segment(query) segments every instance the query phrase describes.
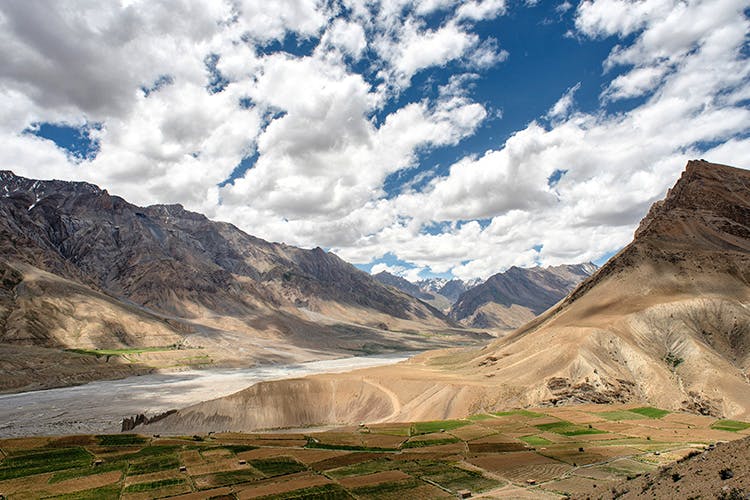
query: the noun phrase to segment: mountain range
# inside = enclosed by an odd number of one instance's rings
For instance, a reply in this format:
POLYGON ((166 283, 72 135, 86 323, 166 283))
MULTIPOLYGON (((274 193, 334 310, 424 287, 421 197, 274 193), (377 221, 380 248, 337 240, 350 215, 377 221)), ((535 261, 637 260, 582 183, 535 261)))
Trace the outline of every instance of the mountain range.
POLYGON ((683 174, 664 199, 654 204, 635 232, 633 241, 549 310, 512 333, 482 347, 430 352, 393 366, 293 380, 261 383, 227 397, 185 408, 159 423, 164 429, 251 429, 331 423, 360 422, 438 420, 513 408, 588 403, 632 402, 726 418, 750 419, 750 282, 750 171, 699 160, 689 162, 683 174))
POLYGON ((74 383, 93 378, 119 376, 158 367, 177 367, 217 363, 244 366, 260 361, 301 361, 334 355, 420 349, 477 341, 484 335, 457 329, 455 323, 438 310, 402 292, 386 286, 332 254, 318 248, 307 250, 257 239, 227 223, 212 221, 177 204, 138 207, 89 183, 31 180, 0 170, 0 375, 0 390, 74 383), (92 356, 104 350, 135 351, 126 356, 92 356))
POLYGON ((455 279, 450 281, 439 278, 412 282, 384 271, 372 276, 383 284, 391 286, 440 309, 457 322, 471 328, 510 331, 518 328, 561 300, 582 281, 596 271, 597 267, 592 263, 526 268, 513 267, 503 272, 495 274, 483 282, 479 281, 466 282, 455 279))
POLYGON ((481 280, 473 280, 465 281, 457 279, 448 280, 443 278, 432 278, 420 280, 413 283, 402 277, 394 275, 386 271, 382 271, 372 276, 381 283, 395 288, 427 303, 447 314, 449 314, 451 307, 459 298, 461 294, 481 283, 481 280))
POLYGON ((502 330, 514 330, 539 315, 562 299, 582 281, 592 274, 597 269, 593 263, 585 264, 538 267, 527 269, 512 267, 505 272, 494 275, 483 283, 464 292, 453 305, 449 313, 450 317, 464 325, 476 328, 496 328, 502 330))

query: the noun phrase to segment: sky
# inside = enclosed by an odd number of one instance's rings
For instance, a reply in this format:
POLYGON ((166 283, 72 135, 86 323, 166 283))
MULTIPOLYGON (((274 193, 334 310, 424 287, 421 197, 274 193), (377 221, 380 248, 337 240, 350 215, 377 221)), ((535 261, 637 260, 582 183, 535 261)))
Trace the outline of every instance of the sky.
POLYGON ((177 203, 265 239, 309 248, 320 246, 371 273, 386 270, 413 280, 429 277, 482 279, 513 266, 553 265, 591 261, 600 263, 627 244, 646 210, 675 183, 688 160, 698 158, 750 169, 750 0, 679 1, 675 0, 548 0, 166 0, 162 1, 28 0, 0 2, 0 167, 31 178, 90 181, 136 204, 177 203))

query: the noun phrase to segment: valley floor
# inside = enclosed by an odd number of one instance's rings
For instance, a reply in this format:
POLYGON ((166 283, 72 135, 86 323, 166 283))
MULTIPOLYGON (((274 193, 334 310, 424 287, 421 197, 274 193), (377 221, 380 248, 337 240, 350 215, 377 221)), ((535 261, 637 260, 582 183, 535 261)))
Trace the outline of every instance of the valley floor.
POLYGON ((353 369, 387 365, 402 361, 415 353, 410 351, 399 353, 323 360, 305 363, 261 365, 249 368, 225 369, 213 368, 136 376, 115 380, 98 381, 78 386, 20 393, 0 396, 0 437, 55 435, 78 433, 117 432, 123 418, 143 413, 152 415, 230 394, 261 381, 295 378, 313 374, 345 372, 353 369))
MULTIPOLYGON (((172 497, 181 499, 224 498, 432 499, 453 498, 465 489, 478 498, 510 498, 608 497, 622 479, 646 474, 692 454, 709 461, 712 453, 703 451, 717 441, 732 441, 750 435, 750 424, 630 405, 584 405, 560 408, 544 408, 475 415, 467 419, 425 422, 374 424, 317 432, 246 434, 240 433, 166 437, 129 434, 23 438, 0 440, 0 493, 10 499, 40 498, 83 499, 115 498, 132 499, 172 497)), ((717 494, 746 486, 743 479, 748 460, 733 466, 737 476, 705 477, 704 490, 717 494)))

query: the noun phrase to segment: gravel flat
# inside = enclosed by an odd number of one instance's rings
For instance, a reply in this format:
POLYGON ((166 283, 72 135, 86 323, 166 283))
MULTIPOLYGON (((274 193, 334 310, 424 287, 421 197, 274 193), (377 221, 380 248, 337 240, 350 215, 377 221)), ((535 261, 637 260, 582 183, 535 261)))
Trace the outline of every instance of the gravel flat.
POLYGON ((117 380, 99 381, 78 386, 20 393, 0 396, 0 438, 40 435, 58 435, 84 433, 119 432, 122 418, 139 414, 153 415, 172 409, 178 409, 200 402, 228 395, 261 381, 295 378, 313 374, 346 372, 356 369, 393 364, 404 360, 416 353, 403 352, 394 354, 345 358, 286 365, 267 365, 238 369, 213 369, 144 375, 117 380))

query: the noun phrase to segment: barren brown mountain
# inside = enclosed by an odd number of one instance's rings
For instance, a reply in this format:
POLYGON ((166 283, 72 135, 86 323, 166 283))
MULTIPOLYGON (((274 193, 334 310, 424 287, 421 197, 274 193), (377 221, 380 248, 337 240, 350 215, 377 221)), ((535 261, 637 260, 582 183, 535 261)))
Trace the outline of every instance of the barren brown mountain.
POLYGON ((429 348, 476 340, 478 335, 454 329, 452 322, 435 309, 410 296, 380 284, 365 273, 320 248, 309 250, 268 242, 246 234, 231 224, 213 221, 175 205, 158 205, 141 208, 88 183, 31 180, 0 170, 0 390, 73 383, 92 378, 116 376, 157 368, 213 363, 250 365, 255 361, 300 361, 335 355, 429 348), (69 352, 66 348, 95 350, 136 349, 138 353, 101 357, 69 352), (39 364, 53 359, 70 371, 54 375, 54 362, 42 371, 39 364), (27 346, 37 347, 36 355, 23 355, 27 346))
POLYGON ((395 366, 301 380, 264 383, 224 398, 187 408, 160 423, 164 429, 241 429, 382 420, 407 421, 462 417, 472 413, 533 405, 558 405, 579 403, 642 402, 664 408, 747 419, 750 415, 750 311, 747 306, 750 299, 750 171, 701 161, 691 161, 667 197, 653 206, 636 231, 634 241, 578 287, 568 297, 529 324, 485 347, 429 353, 395 366))

